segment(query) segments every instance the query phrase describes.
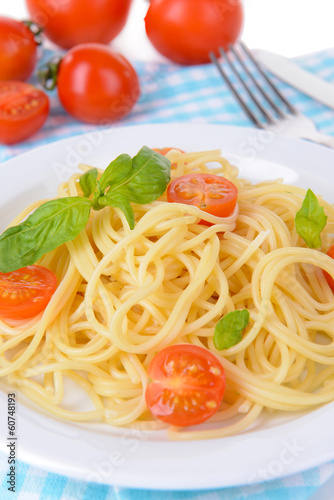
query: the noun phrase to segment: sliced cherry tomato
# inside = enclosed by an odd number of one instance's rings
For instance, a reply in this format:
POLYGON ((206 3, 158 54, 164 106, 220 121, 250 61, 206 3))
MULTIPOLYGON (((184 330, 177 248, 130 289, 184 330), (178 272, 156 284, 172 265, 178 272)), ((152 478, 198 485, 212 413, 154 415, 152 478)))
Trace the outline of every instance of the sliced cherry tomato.
POLYGON ((8 81, 2 81, 0 84, 0 143, 10 145, 25 140, 39 130, 43 125, 49 113, 49 100, 45 93, 34 87, 24 82, 8 81))
POLYGON ((209 52, 214 51, 218 55, 218 48, 223 47, 227 50, 229 44, 233 44, 239 36, 243 25, 243 9, 241 0, 151 0, 145 19, 145 25, 147 36, 154 47, 163 55, 173 61, 180 64, 200 64, 210 62, 209 52))
POLYGON ((153 148, 153 150, 165 156, 168 152, 172 150, 176 150, 182 153, 186 153, 184 151, 178 148, 169 147, 166 147, 162 148, 153 148))
MULTIPOLYGON (((334 281, 332 277, 328 272, 324 271, 323 271, 325 276, 328 283, 328 284, 333 291, 334 293, 334 281)), ((330 247, 327 253, 327 255, 334 259, 334 245, 330 247)))
POLYGON ((225 387, 225 377, 223 367, 213 353, 203 348, 188 344, 181 344, 168 347, 159 352, 150 363, 148 370, 149 379, 145 394, 147 406, 153 415, 163 421, 175 426, 188 426, 202 423, 217 412, 223 398, 225 387))
POLYGON ((41 266, 34 265, 25 267, 9 273, 0 273, 0 317, 4 319, 27 319, 35 316, 45 309, 57 287, 57 279, 53 272, 41 266))
POLYGON ((37 52, 37 45, 32 32, 24 23, 18 21, 4 16, 0 16, 0 80, 26 80, 31 74, 36 64, 37 52))
POLYGON ((102 124, 116 121, 128 114, 140 96, 140 84, 136 71, 127 59, 107 46, 93 43, 78 45, 67 52, 60 63, 57 84, 59 98, 66 111, 79 120, 88 123, 102 124))
POLYGON ((188 174, 174 179, 167 187, 167 198, 169 202, 182 203, 199 207, 202 210, 215 216, 224 217, 231 215, 235 208, 237 201, 238 192, 237 188, 231 181, 219 176, 211 174, 188 174))
MULTIPOLYGON (((165 147, 163 148, 153 148, 153 150, 159 153, 164 156, 170 151, 172 150, 176 150, 182 153, 186 153, 184 151, 178 148, 169 147, 165 147)), ((176 164, 175 162, 171 164, 171 168, 174 169, 176 168, 176 164)))
POLYGON ((44 28, 43 33, 53 42, 61 47, 68 49, 73 47, 78 44, 94 42, 107 44, 119 34, 124 27, 131 7, 132 0, 26 0, 27 7, 32 20, 44 28))

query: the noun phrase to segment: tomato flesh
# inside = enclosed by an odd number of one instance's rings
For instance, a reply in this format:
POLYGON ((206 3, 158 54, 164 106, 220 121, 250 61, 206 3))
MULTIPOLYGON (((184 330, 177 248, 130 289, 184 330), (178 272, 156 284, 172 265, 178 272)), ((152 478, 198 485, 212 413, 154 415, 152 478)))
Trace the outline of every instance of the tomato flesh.
POLYGON ((37 55, 37 45, 34 39, 34 35, 27 26, 16 20, 4 16, 0 16, 0 80, 26 80, 32 73, 36 63, 37 55))
MULTIPOLYGON (((153 148, 153 150, 159 153, 164 156, 169 152, 172 150, 176 150, 180 152, 181 153, 185 153, 184 151, 178 148, 169 147, 166 147, 162 148, 153 148)), ((174 169, 176 168, 176 164, 175 162, 171 164, 171 168, 174 169)))
POLYGON ((164 156, 169 152, 172 150, 176 150, 182 153, 184 153, 184 151, 178 148, 169 147, 165 147, 163 148, 153 148, 153 150, 163 155, 164 156))
POLYGON ((223 367, 215 356, 211 352, 204 348, 188 344, 181 344, 168 347, 159 352, 150 363, 148 370, 149 379, 145 394, 146 403, 153 416, 169 424, 179 426, 187 426, 200 424, 217 412, 222 401, 225 389, 225 377, 223 367))
MULTIPOLYGON (((324 271, 323 271, 325 276, 328 283, 328 284, 333 291, 334 293, 334 280, 330 274, 328 272, 324 271)), ((331 246, 327 253, 327 255, 334 259, 334 245, 332 246, 331 246)))
POLYGON ((0 273, 0 318, 5 319, 27 319, 35 316, 45 309, 57 287, 57 279, 53 272, 41 266, 34 265, 25 267, 9 273, 0 273))
POLYGON ((43 125, 49 113, 49 100, 45 93, 27 83, 14 81, 2 81, 0 84, 0 143, 9 145, 23 141, 39 130, 43 125))
POLYGON ((231 181, 219 176, 211 174, 188 174, 174 179, 167 187, 167 198, 169 202, 180 203, 196 206, 206 212, 218 217, 227 217, 232 214, 236 206, 238 194, 237 187, 231 181))

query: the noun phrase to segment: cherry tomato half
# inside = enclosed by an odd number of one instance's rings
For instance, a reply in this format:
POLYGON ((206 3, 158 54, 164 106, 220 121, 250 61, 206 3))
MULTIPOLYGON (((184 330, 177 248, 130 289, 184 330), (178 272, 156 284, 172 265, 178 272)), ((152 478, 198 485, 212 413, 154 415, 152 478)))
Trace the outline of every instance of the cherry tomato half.
MULTIPOLYGON (((334 281, 332 277, 328 272, 324 271, 323 271, 325 276, 328 283, 328 284, 333 291, 334 293, 334 281)), ((327 255, 334 259, 334 245, 330 247, 327 253, 327 255)))
POLYGON ((25 140, 36 132, 42 127, 48 116, 49 112, 49 100, 45 93, 27 83, 14 81, 2 81, 0 84, 0 143, 10 145, 25 140))
POLYGON ((199 207, 202 210, 215 216, 222 217, 226 217, 232 214, 236 206, 238 193, 237 188, 231 181, 219 176, 211 174, 190 174, 178 177, 171 181, 167 188, 167 198, 169 202, 182 203, 199 207))
POLYGON ((81 44, 69 50, 60 63, 57 84, 59 98, 66 111, 79 120, 88 123, 102 124, 116 121, 128 114, 140 96, 140 86, 138 77, 134 68, 122 55, 114 51, 110 47, 100 44, 81 44))
POLYGON ((37 46, 32 31, 23 23, 4 16, 0 16, 0 80, 26 80, 31 74, 36 64, 37 52, 37 46))
MULTIPOLYGON (((170 151, 172 150, 176 150, 182 153, 186 153, 184 151, 178 148, 169 147, 165 147, 163 148, 153 148, 153 150, 159 153, 164 156, 170 151)), ((175 163, 171 163, 171 168, 174 169, 175 169, 177 164, 174 162, 175 163)))
POLYGON ((32 20, 44 28, 43 32, 47 38, 64 49, 69 49, 80 43, 87 43, 94 42, 107 44, 119 34, 125 25, 129 12, 132 0, 26 0, 27 7, 32 20))
POLYGON ((179 152, 184 153, 184 151, 178 148, 169 147, 166 147, 162 148, 153 148, 153 150, 165 156, 169 151, 174 150, 181 151, 179 152))
POLYGON ((27 319, 35 316, 45 309, 57 287, 57 279, 53 272, 41 266, 34 265, 25 267, 9 273, 0 273, 0 318, 7 319, 27 319))
POLYGON ((152 360, 148 369, 148 375, 149 379, 145 394, 147 406, 153 415, 163 421, 175 426, 186 426, 195 425, 203 422, 217 412, 223 398, 225 387, 225 377, 223 367, 215 356, 209 351, 201 347, 188 344, 181 344, 168 347, 159 352, 152 360))
POLYGON ((243 10, 241 0, 151 0, 145 19, 146 32, 150 41, 159 52, 174 62, 181 64, 200 64, 210 62, 209 54, 212 50, 217 53, 219 46, 228 49, 228 44, 233 44, 237 39, 241 31, 243 22, 243 10))

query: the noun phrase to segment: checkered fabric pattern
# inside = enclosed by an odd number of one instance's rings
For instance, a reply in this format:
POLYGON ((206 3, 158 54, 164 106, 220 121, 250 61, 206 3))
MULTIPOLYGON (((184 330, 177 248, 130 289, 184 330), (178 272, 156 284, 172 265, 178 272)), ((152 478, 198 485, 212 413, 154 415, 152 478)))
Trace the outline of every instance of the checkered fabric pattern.
MULTIPOLYGON (((0 500, 180 500, 236 500, 240 499, 261 500, 304 500, 308 498, 334 474, 334 462, 291 476, 254 485, 202 492, 162 492, 121 488, 75 480, 49 472, 21 462, 17 466, 16 494, 7 490, 7 475, 8 470, 7 455, 0 453, 0 500)), ((116 125, 126 126, 135 124, 179 122, 226 124, 242 126, 250 126, 251 124, 219 76, 215 67, 211 65, 184 67, 168 64, 142 63, 134 63, 140 78, 142 91, 141 97, 130 114, 116 125)), ((5 169, 4 161, 29 149, 68 137, 93 130, 93 126, 83 124, 71 118, 61 107, 55 91, 50 94, 51 102, 51 114, 42 130, 23 143, 10 147, 0 146, 0 169, 5 169)), ((334 111, 318 103, 275 78, 274 81, 287 98, 303 113, 311 118, 322 132, 334 135, 334 111)), ((327 51, 301 57, 296 60, 300 65, 334 84, 334 49, 327 51)), ((43 56, 44 61, 49 59, 52 54, 48 50, 43 56)))

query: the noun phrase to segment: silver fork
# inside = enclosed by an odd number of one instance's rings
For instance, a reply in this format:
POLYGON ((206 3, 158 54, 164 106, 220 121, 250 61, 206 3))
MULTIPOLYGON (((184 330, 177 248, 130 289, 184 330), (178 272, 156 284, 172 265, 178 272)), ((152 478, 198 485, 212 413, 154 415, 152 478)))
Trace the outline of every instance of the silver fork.
POLYGON ((228 53, 221 47, 219 51, 224 63, 225 60, 233 78, 229 74, 213 52, 210 53, 210 59, 214 63, 225 82, 251 121, 259 128, 271 131, 278 134, 309 140, 329 147, 334 148, 334 137, 319 132, 312 120, 301 113, 291 104, 277 88, 262 69, 251 52, 243 42, 239 42, 237 49, 230 44, 228 53))

